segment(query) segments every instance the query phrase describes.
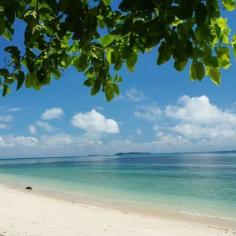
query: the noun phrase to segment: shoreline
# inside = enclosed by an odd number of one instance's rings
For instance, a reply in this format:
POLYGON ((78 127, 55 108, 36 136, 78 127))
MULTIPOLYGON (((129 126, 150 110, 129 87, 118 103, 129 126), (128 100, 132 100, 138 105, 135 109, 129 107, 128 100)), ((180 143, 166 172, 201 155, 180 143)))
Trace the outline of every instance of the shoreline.
MULTIPOLYGON (((215 215, 211 213, 207 214, 201 213, 196 213, 191 211, 187 211, 183 209, 170 207, 162 207, 155 205, 148 205, 144 203, 138 202, 133 202, 130 200, 120 199, 116 198, 116 199, 103 198, 100 196, 93 196, 82 194, 79 192, 63 192, 55 189, 55 185, 51 188, 50 186, 45 187, 41 187, 41 183, 28 183, 27 185, 33 187, 33 191, 31 193, 40 195, 59 200, 88 205, 91 205, 99 207, 112 209, 137 213, 144 215, 151 216, 157 216, 161 215, 169 217, 178 217, 185 220, 196 221, 203 223, 206 221, 216 222, 218 224, 222 222, 233 222, 233 226, 236 225, 236 217, 226 217, 220 214, 215 215)), ((15 182, 15 180, 11 180, 4 177, 0 176, 0 185, 10 188, 25 192, 26 185, 21 182, 15 182)), ((89 192, 85 194, 90 194, 89 192)))
POLYGON ((16 190, 24 193, 28 193, 53 199, 61 201, 70 202, 75 204, 98 207, 100 208, 107 209, 117 210, 122 212, 127 214, 127 212, 146 216, 154 217, 173 218, 182 221, 196 222, 197 223, 203 224, 220 225, 221 228, 234 227, 236 228, 236 218, 228 218, 219 216, 199 214, 183 211, 177 209, 169 208, 161 208, 142 205, 142 204, 128 202, 121 200, 122 201, 117 200, 103 199, 97 197, 85 196, 87 197, 77 194, 60 192, 60 191, 46 189, 32 185, 33 190, 26 190, 25 188, 26 186, 22 184, 10 182, 6 182, 2 183, 0 180, 0 186, 3 186, 7 188, 16 190))
MULTIPOLYGON (((136 218, 139 220, 147 220, 147 226, 149 221, 157 221, 161 225, 162 231, 158 231, 158 226, 154 231, 156 235, 157 231, 160 235, 171 235, 172 225, 173 224, 179 225, 182 234, 185 235, 184 230, 189 227, 193 229, 188 231, 189 235, 222 235, 236 235, 236 220, 223 218, 189 214, 185 213, 154 209, 149 209, 140 206, 127 204, 128 203, 109 202, 105 200, 103 201, 96 199, 86 198, 81 198, 77 196, 71 196, 66 194, 53 191, 44 191, 32 185, 33 191, 25 190, 22 185, 17 185, 4 183, 0 183, 0 190, 3 195, 5 192, 17 202, 13 203, 17 206, 22 205, 17 196, 21 196, 26 201, 37 199, 37 206, 30 204, 34 207, 39 208, 45 204, 45 203, 52 202, 57 205, 58 204, 63 206, 61 210, 65 211, 72 206, 74 208, 78 208, 77 211, 72 210, 71 214, 78 214, 81 210, 85 213, 96 209, 98 215, 97 218, 98 222, 105 212, 110 214, 110 221, 115 216, 119 215, 119 219, 128 217, 127 221, 129 222, 130 218, 136 218), (198 231, 204 230, 204 234, 195 234, 192 230, 195 229, 198 231), (218 234, 211 234, 211 231, 216 231, 218 234), (163 225, 165 226, 163 230, 163 225)), ((0 233, 7 236, 9 234, 5 234, 1 230, 4 226, 2 226, 2 220, 5 216, 2 212, 2 200, 3 196, 0 196, 0 233)), ((53 212, 58 207, 50 207, 53 212)), ((70 225, 70 220, 65 223, 70 225)), ((138 233, 133 235, 145 235, 138 233)), ((6 210, 11 211, 15 209, 6 209, 6 210)), ((23 235, 32 235, 27 233, 23 235)), ((66 218, 70 217, 65 214, 66 218)), ((126 225, 129 229, 129 224, 126 225)), ((175 235, 181 235, 181 234, 172 234, 175 235)), ((89 233, 87 235, 94 235, 89 233)), ((110 233, 114 233, 112 230, 110 233)), ((20 233, 15 235, 21 235, 20 233)), ((58 235, 64 235, 63 233, 58 235)), ((116 235, 122 235, 121 233, 116 235)))

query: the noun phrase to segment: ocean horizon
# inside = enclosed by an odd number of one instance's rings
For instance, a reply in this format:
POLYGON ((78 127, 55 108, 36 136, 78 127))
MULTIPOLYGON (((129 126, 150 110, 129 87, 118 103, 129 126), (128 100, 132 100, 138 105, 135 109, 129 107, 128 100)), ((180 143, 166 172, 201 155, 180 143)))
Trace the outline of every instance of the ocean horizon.
POLYGON ((216 151, 218 152, 192 153, 161 153, 157 154, 151 153, 123 153, 116 155, 96 155, 63 157, 21 158, 0 158, 0 181, 26 186, 30 185, 34 188, 45 189, 66 194, 80 197, 114 201, 135 204, 144 207, 183 212, 191 214, 212 216, 236 219, 236 151, 216 151))

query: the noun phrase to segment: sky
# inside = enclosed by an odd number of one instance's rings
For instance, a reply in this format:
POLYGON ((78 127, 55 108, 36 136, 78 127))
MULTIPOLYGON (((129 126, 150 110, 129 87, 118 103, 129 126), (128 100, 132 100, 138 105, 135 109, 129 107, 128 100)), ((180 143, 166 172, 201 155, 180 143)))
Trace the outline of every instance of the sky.
MULTIPOLYGON (((157 49, 149 53, 140 56, 134 72, 129 72, 124 65, 119 73, 124 77, 120 89, 121 95, 110 102, 105 101, 103 92, 95 96, 90 96, 90 90, 83 85, 84 77, 73 68, 66 70, 60 80, 55 80, 48 86, 44 87, 39 91, 24 88, 5 97, 0 99, 0 158, 13 157, 67 156, 74 155, 105 154, 112 154, 118 152, 176 152, 229 150, 236 149, 236 81, 235 76, 236 66, 235 59, 232 57, 232 65, 228 70, 224 70, 222 74, 222 84, 218 86, 214 85, 208 77, 201 81, 189 81, 189 67, 182 72, 175 71, 173 67, 173 61, 161 66, 156 66, 157 49)), ((23 30, 20 23, 17 28, 15 42, 19 43, 23 30)), ((3 47, 10 43, 0 39, 0 56, 4 57, 1 53, 3 47)), ((233 14, 229 19, 231 25, 236 33, 236 28, 233 22, 233 14)))

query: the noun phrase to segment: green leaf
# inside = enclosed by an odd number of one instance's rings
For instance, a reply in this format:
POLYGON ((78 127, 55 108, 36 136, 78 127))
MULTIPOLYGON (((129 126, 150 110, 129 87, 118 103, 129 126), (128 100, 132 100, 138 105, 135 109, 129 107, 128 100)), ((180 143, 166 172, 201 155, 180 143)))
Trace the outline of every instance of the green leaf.
POLYGON ((227 47, 218 47, 216 50, 219 66, 226 69, 230 67, 231 65, 230 61, 230 57, 229 48, 227 47))
POLYGON ((69 55, 65 54, 62 59, 60 63, 60 67, 61 66, 65 68, 69 67, 71 64, 71 57, 70 59, 69 55))
POLYGON ((97 18, 98 19, 101 21, 105 20, 103 19, 105 18, 101 15, 98 15, 97 18))
POLYGON ((2 35, 3 37, 9 41, 12 40, 12 34, 7 30, 6 29, 2 35))
POLYGON ((122 60, 119 58, 115 63, 114 68, 116 71, 120 70, 122 66, 122 60))
POLYGON ((106 86, 105 90, 105 94, 107 101, 111 101, 112 100, 114 96, 114 92, 112 87, 110 86, 106 86))
POLYGON ((132 71, 134 70, 135 65, 137 61, 138 55, 135 51, 133 51, 130 57, 126 59, 126 64, 129 70, 132 71))
POLYGON ((199 61, 193 61, 193 63, 191 65, 190 72, 190 76, 191 80, 197 80, 201 81, 205 75, 205 68, 203 64, 199 61))
POLYGON ((112 63, 112 51, 114 50, 109 50, 111 49, 107 50, 106 57, 109 64, 110 66, 112 63))
POLYGON ((4 49, 5 51, 15 55, 19 55, 20 53, 19 49, 15 46, 9 46, 4 49))
POLYGON ((119 6, 119 8, 123 11, 132 11, 148 9, 152 9, 153 5, 151 0, 138 0, 134 1, 128 0, 122 0, 119 6))
POLYGON ((195 17, 196 19, 196 23, 199 25, 203 24, 205 21, 208 13, 207 10, 206 6, 202 3, 199 3, 196 8, 195 17))
POLYGON ((94 82, 95 81, 91 78, 88 78, 90 79, 85 80, 83 84, 88 87, 89 87, 93 86, 94 82))
POLYGON ((4 76, 5 77, 9 76, 9 72, 6 68, 2 68, 1 70, 0 68, 0 76, 4 76))
POLYGON ((5 84, 3 86, 3 90, 2 95, 3 97, 10 93, 11 90, 9 86, 5 84))
POLYGON ((223 2, 222 0, 223 4, 226 9, 226 10, 231 11, 235 10, 236 6, 235 0, 223 0, 223 2))
POLYGON ((175 69, 179 71, 182 71, 185 67, 187 63, 187 60, 183 61, 180 61, 176 60, 174 64, 175 69))
POLYGON ((34 82, 36 79, 36 77, 34 73, 30 73, 32 74, 28 73, 26 76, 25 83, 26 88, 29 88, 33 86, 34 82))
POLYGON ((207 74, 210 78, 214 84, 219 85, 220 85, 221 81, 221 75, 219 69, 220 68, 208 67, 207 68, 207 74))
POLYGON ((33 80, 35 81, 32 81, 32 86, 35 90, 39 91, 41 89, 42 85, 42 84, 37 81, 37 80, 33 80))
POLYGON ((98 79, 96 79, 93 86, 91 90, 91 95, 95 95, 100 91, 101 85, 101 81, 98 79))
POLYGON ((209 55, 205 55, 204 59, 204 63, 209 66, 214 67, 218 67, 219 66, 218 62, 218 58, 214 56, 212 56, 208 54, 209 55))
POLYGON ((7 84, 11 84, 14 83, 14 77, 7 77, 9 78, 5 79, 5 83, 7 84))
POLYGON ((172 53, 171 48, 169 44, 165 42, 163 42, 159 48, 158 50, 159 54, 158 55, 157 64, 160 65, 168 61, 171 57, 172 53))
POLYGON ((5 29, 5 21, 3 17, 0 17, 0 35, 2 35, 4 33, 5 29))
POLYGON ((218 42, 221 44, 229 44, 229 35, 231 30, 229 27, 227 20, 227 18, 219 17, 220 18, 216 18, 212 19, 210 26, 211 32, 211 38, 212 44, 217 44, 218 42))
POLYGON ((113 89, 116 95, 119 95, 120 93, 119 88, 117 84, 113 84, 113 89))
POLYGON ((232 41, 232 45, 235 57, 236 57, 236 35, 234 35, 232 41))
POLYGON ((131 56, 132 56, 133 51, 131 47, 127 45, 123 45, 121 49, 121 55, 123 59, 126 59, 130 57, 131 56))
POLYGON ((56 77, 54 78, 58 80, 62 77, 61 76, 60 70, 54 69, 52 69, 52 74, 56 77))
POLYGON ((23 71, 19 71, 18 75, 17 76, 17 86, 16 90, 19 90, 22 86, 24 82, 25 78, 24 72, 23 71))
POLYGON ((111 2, 111 0, 103 0, 103 1, 105 5, 109 5, 111 2))
POLYGON ((105 37, 100 38, 100 40, 103 46, 106 47, 111 44, 114 40, 116 40, 120 38, 120 35, 114 35, 108 34, 104 36, 105 37))
POLYGON ((88 59, 87 55, 83 53, 84 54, 82 54, 78 57, 74 59, 73 63, 76 68, 78 71, 82 71, 86 70, 86 69, 88 65, 88 59))

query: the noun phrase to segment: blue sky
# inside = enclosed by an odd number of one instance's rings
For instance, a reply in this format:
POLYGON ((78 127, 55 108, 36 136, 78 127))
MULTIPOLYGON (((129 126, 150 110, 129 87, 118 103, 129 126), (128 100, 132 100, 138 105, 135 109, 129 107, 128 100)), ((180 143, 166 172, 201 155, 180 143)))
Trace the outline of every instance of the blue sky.
MULTIPOLYGON (((123 78, 120 97, 115 98, 112 102, 107 102, 102 93, 92 97, 88 88, 82 85, 84 80, 84 76, 73 69, 65 71, 61 80, 52 82, 49 86, 45 87, 39 92, 24 88, 17 92, 13 92, 4 98, 0 98, 0 156, 4 157, 76 155, 91 154, 111 154, 116 152, 139 151, 161 152, 226 150, 235 149, 236 145, 236 97, 235 93, 236 85, 235 75, 236 65, 234 57, 230 69, 223 71, 221 86, 217 87, 206 77, 203 82, 189 81, 188 68, 182 72, 178 72, 173 69, 173 61, 163 66, 156 66, 157 51, 153 49, 151 53, 140 56, 134 72, 130 74, 124 66, 120 73, 123 78)), ((16 41, 20 42, 22 28, 18 26, 16 41)), ((1 48, 9 44, 1 39, 0 42, 1 48)), ((231 22, 234 17, 229 17, 231 22)), ((231 25, 234 29, 236 25, 231 25)))

